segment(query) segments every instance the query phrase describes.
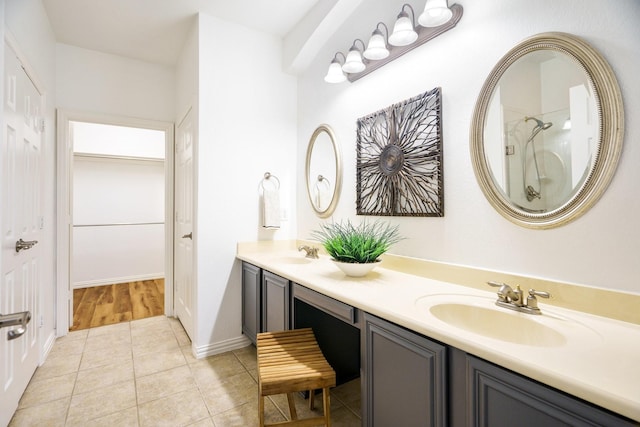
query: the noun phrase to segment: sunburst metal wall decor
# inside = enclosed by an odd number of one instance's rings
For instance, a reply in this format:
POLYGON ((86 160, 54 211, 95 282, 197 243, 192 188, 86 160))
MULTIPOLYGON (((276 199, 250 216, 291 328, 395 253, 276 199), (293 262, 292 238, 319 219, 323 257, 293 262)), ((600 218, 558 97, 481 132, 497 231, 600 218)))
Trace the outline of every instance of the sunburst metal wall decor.
POLYGON ((437 88, 357 120, 357 215, 408 216, 429 216, 440 217, 444 215, 444 201, 441 114, 441 89, 437 88))

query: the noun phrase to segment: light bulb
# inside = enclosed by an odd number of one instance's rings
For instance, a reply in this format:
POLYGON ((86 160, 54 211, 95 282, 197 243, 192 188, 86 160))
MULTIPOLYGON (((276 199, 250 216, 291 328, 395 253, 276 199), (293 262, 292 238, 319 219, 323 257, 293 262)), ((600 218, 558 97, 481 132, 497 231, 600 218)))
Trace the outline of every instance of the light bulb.
POLYGON ((453 14, 451 10, 448 7, 447 0, 427 0, 424 11, 419 17, 418 20, 419 24, 424 27, 436 27, 442 25, 450 20, 453 14))
POLYGON ((326 76, 324 78, 325 81, 329 83, 339 83, 343 82, 347 79, 342 69, 341 65, 337 59, 334 59, 331 63, 326 76))
POLYGON ((355 45, 350 48, 346 58, 345 63, 342 67, 342 70, 347 73, 358 73, 363 71, 366 67, 362 60, 362 57, 358 49, 355 45))
POLYGON ((412 21, 409 18, 406 12, 402 11, 399 15, 394 25, 393 33, 389 37, 389 43, 395 46, 405 46, 410 44, 414 42, 418 37, 418 35, 414 29, 412 21))
POLYGON ((369 41, 367 48, 362 55, 369 60, 378 60, 383 59, 389 56, 390 52, 387 48, 386 43, 384 37, 382 33, 379 29, 375 29, 369 41))

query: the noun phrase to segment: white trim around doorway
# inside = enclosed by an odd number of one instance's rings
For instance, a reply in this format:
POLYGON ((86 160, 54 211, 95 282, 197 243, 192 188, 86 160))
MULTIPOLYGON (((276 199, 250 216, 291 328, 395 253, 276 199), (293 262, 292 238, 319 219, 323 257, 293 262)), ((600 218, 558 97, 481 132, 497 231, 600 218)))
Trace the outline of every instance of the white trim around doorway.
POLYGON ((57 109, 57 127, 56 216, 56 238, 57 266, 56 279, 57 284, 56 297, 56 336, 67 335, 72 318, 70 305, 72 288, 72 281, 70 268, 72 212, 72 165, 73 147, 68 130, 70 121, 86 122, 160 130, 165 132, 165 280, 165 315, 172 316, 174 312, 173 258, 174 224, 174 184, 174 123, 93 113, 57 109))

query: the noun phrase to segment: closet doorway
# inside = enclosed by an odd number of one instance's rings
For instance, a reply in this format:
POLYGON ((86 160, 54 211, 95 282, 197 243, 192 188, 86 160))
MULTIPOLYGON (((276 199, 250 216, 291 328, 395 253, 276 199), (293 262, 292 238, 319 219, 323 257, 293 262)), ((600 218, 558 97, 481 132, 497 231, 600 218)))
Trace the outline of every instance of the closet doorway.
POLYGON ((66 283, 67 310, 58 311, 59 335, 64 335, 67 330, 83 329, 158 315, 172 313, 172 251, 166 248, 172 248, 172 209, 171 172, 172 158, 173 132, 173 125, 102 117, 68 117, 62 125, 65 131, 68 151, 65 156, 68 163, 67 196, 68 223, 60 228, 67 231, 68 279, 58 284, 66 283), (66 320, 62 318, 61 311, 67 312, 66 320))

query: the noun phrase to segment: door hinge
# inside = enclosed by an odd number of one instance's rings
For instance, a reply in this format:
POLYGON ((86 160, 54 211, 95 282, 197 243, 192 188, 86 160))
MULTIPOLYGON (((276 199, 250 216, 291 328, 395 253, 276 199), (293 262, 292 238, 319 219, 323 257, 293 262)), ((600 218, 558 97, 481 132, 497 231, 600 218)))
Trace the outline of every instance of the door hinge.
POLYGON ((44 117, 39 117, 35 120, 37 120, 37 128, 39 132, 44 133, 45 131, 45 121, 44 117))

